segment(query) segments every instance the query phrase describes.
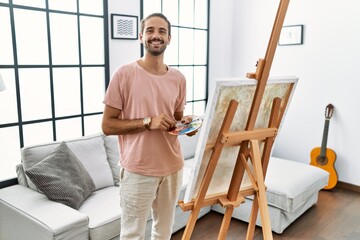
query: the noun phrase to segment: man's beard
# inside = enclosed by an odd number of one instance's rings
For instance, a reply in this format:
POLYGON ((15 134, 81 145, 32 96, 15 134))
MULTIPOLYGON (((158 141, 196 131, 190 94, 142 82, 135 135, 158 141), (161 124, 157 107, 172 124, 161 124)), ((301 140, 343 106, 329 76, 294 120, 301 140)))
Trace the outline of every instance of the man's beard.
POLYGON ((162 54, 163 54, 167 47, 166 43, 165 45, 164 42, 164 41, 157 39, 155 40, 150 40, 146 43, 144 45, 146 51, 150 53, 150 54, 154 56, 158 56, 162 54), (155 48, 151 46, 152 41, 159 41, 161 42, 161 46, 159 48, 155 48))

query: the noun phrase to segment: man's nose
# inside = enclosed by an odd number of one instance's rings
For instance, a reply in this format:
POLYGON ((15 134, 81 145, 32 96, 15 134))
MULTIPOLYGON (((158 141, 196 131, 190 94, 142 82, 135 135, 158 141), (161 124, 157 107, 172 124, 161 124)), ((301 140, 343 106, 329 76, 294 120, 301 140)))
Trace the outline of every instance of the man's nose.
POLYGON ((157 32, 155 31, 152 36, 152 38, 158 38, 156 39, 160 38, 160 36, 159 32, 157 32))

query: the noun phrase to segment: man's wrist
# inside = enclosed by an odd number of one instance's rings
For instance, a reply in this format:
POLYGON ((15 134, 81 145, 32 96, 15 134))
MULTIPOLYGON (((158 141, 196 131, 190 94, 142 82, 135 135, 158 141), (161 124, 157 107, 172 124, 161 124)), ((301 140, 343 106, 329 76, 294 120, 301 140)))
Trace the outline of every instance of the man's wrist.
POLYGON ((145 117, 143 120, 143 124, 146 129, 149 130, 150 130, 150 127, 152 120, 150 117, 145 117))

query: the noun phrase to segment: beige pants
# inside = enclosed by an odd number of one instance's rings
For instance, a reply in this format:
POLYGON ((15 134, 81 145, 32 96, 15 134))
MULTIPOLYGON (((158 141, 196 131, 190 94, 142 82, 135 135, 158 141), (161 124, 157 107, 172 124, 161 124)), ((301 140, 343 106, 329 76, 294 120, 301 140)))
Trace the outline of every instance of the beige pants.
POLYGON ((182 170, 174 174, 164 177, 156 177, 139 175, 128 171, 122 168, 120 172, 120 205, 122 209, 121 220, 120 240, 141 240, 145 239, 145 234, 146 226, 150 211, 151 211, 153 222, 151 237, 152 240, 168 240, 171 238, 172 228, 174 222, 175 208, 182 183, 182 170))

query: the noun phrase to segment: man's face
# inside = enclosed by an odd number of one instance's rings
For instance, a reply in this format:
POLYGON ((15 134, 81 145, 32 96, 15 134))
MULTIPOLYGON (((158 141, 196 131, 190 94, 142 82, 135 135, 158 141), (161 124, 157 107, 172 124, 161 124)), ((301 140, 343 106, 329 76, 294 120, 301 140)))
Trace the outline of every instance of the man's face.
POLYGON ((150 53, 151 55, 156 56, 163 54, 167 46, 170 42, 170 37, 168 31, 168 26, 166 21, 159 17, 152 17, 146 21, 145 24, 143 33, 140 33, 140 39, 141 43, 143 43, 146 51, 150 53))

